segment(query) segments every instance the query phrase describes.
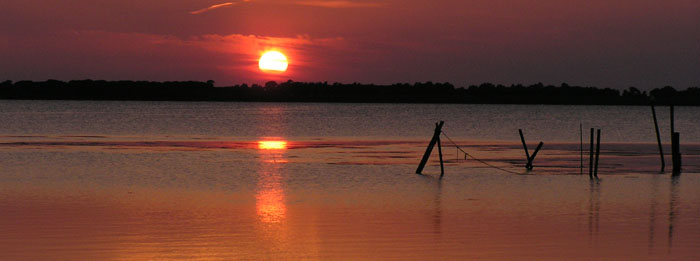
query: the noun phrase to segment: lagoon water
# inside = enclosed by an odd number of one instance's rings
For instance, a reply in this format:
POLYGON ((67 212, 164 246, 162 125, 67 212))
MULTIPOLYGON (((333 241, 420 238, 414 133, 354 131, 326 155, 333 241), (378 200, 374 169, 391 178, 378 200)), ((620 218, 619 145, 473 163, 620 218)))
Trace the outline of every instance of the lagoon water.
MULTIPOLYGON (((676 129, 681 135, 684 170, 679 177, 661 171, 649 107, 599 106, 257 103, 176 102, 0 101, 0 259, 104 260, 183 259, 194 260, 269 259, 573 259, 700 259, 700 107, 676 107, 676 129), (472 156, 466 159, 445 136, 442 141, 447 173, 441 180, 436 151, 422 176, 413 174, 432 132, 435 121, 445 120, 445 133, 472 156), (591 182, 581 160, 579 123, 585 128, 583 139, 588 141, 588 127, 602 128, 600 180, 591 182), (517 129, 522 128, 531 151, 540 140, 545 143, 530 172, 524 169, 525 159, 517 129)), ((657 107, 665 153, 670 139, 668 107, 657 107)))

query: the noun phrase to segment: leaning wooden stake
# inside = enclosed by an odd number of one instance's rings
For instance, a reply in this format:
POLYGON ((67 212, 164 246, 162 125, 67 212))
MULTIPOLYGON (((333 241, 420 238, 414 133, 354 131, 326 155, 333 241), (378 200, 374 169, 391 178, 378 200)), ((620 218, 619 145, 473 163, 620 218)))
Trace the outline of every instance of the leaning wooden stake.
POLYGON ((665 166, 665 162, 663 150, 660 135, 657 119, 655 111, 654 105, 651 105, 652 112, 653 118, 656 134, 657 142, 660 155, 661 163, 661 172, 664 172, 665 166))
POLYGON ((440 138, 438 133, 438 136, 437 141, 439 156, 441 172, 440 178, 442 178, 444 176, 444 172, 443 157, 441 147, 441 143, 440 138))
POLYGON ((598 166, 599 160, 600 148, 601 130, 599 129, 597 129, 597 136, 596 149, 595 162, 594 177, 597 178, 598 178, 598 166))
POLYGON ((593 178, 593 165, 594 147, 594 128, 591 128, 590 131, 590 137, 589 162, 589 177, 592 178, 593 178))
POLYGON ((543 142, 540 142, 533 153, 529 159, 530 167, 531 170, 533 167, 532 163, 534 160, 538 152, 542 147, 543 146, 543 142))
POLYGON ((424 168, 435 145, 439 140, 440 132, 441 134, 441 129, 444 124, 444 121, 440 121, 439 123, 436 123, 436 127, 434 131, 434 134, 430 142, 416 171, 417 174, 421 174, 423 169, 424 168))

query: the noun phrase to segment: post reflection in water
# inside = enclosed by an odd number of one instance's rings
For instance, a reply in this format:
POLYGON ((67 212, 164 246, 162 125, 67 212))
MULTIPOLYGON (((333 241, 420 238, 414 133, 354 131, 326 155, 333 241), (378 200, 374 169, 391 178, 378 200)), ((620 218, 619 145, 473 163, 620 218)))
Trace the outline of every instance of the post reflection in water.
POLYGON ((649 218, 649 230, 648 247, 649 255, 653 254, 653 251, 655 240, 656 212, 657 207, 658 203, 656 199, 657 199, 658 195, 658 191, 660 175, 653 175, 652 179, 650 211, 649 218))
POLYGON ((436 184, 436 189, 434 201, 435 208, 433 218, 433 226, 434 234, 438 235, 442 233, 442 179, 437 179, 436 184))
POLYGON ((589 239, 589 243, 592 245, 595 237, 596 239, 599 231, 600 205, 601 205, 600 198, 600 181, 597 179, 591 179, 590 181, 589 194, 590 192, 589 205, 589 215, 588 219, 589 239))
POLYGON ((668 253, 671 253, 672 244, 674 228, 675 222, 678 216, 678 212, 677 207, 679 199, 678 190, 679 190, 678 186, 680 175, 673 175, 671 179, 671 189, 670 194, 669 211, 668 246, 668 253))
POLYGON ((437 234, 442 234, 442 179, 438 179, 437 182, 437 190, 435 194, 435 214, 433 217, 433 227, 436 235, 437 234))
POLYGON ((442 179, 438 179, 431 176, 427 176, 421 175, 425 182, 426 186, 432 187, 433 192, 434 196, 430 201, 429 205, 432 205, 432 211, 430 212, 430 216, 433 227, 432 234, 439 237, 442 232, 442 221, 443 217, 442 202, 442 189, 442 179))
POLYGON ((285 195, 283 187, 283 179, 280 170, 280 163, 286 162, 284 158, 284 152, 287 147, 287 142, 278 140, 272 141, 264 140, 258 142, 258 148, 261 154, 261 158, 263 162, 260 172, 258 180, 256 196, 256 212, 261 222, 266 223, 278 223, 284 220, 287 210, 285 203, 285 195))

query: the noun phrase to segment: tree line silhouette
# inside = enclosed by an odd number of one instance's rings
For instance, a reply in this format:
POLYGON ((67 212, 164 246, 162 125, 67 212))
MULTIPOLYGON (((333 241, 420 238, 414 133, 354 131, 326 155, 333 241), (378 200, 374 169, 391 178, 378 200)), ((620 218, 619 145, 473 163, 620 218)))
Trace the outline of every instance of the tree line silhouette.
POLYGON ((700 88, 694 87, 679 91, 669 86, 654 89, 648 92, 631 87, 622 91, 616 89, 574 86, 564 83, 559 86, 547 85, 540 83, 527 86, 519 84, 507 86, 488 83, 457 88, 449 83, 420 82, 411 84, 405 83, 382 85, 353 83, 349 84, 320 82, 295 82, 290 80, 282 83, 271 81, 262 86, 257 84, 249 85, 245 84, 223 87, 214 87, 214 81, 201 82, 197 81, 163 82, 137 81, 76 80, 67 82, 55 80, 6 82, 0 83, 0 99, 76 100, 202 101, 253 101, 276 102, 356 102, 379 103, 471 103, 494 104, 589 104, 612 105, 644 105, 651 104, 700 105, 700 88))

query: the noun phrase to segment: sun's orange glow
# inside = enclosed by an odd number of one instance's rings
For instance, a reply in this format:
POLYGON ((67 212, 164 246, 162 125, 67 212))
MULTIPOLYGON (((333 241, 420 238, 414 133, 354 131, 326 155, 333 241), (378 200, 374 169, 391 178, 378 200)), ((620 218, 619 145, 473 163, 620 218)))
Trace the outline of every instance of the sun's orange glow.
POLYGON ((261 221, 265 223, 277 223, 283 220, 287 211, 284 199, 284 192, 279 181, 279 176, 272 180, 266 180, 271 184, 264 184, 264 189, 257 192, 256 199, 256 211, 261 221))
POLYGON ((259 60, 259 67, 262 71, 271 72, 282 72, 286 71, 288 67, 288 63, 287 59, 285 55, 278 51, 268 51, 261 56, 259 60))
POLYGON ((287 148, 287 142, 285 141, 258 141, 258 149, 265 150, 282 150, 287 148))

